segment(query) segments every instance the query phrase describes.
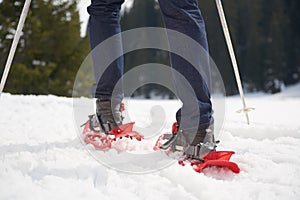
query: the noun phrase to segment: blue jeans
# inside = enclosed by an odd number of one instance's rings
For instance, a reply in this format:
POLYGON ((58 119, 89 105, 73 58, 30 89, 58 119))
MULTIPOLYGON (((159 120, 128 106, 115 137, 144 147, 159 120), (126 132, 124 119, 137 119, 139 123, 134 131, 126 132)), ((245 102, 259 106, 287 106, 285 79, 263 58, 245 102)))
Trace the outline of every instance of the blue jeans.
MULTIPOLYGON (((171 63, 172 67, 182 74, 192 87, 196 95, 196 99, 192 104, 190 98, 185 96, 179 92, 177 95, 183 103, 183 107, 177 112, 177 122, 181 119, 192 120, 196 117, 199 121, 200 129, 206 128, 213 121, 212 114, 212 106, 210 98, 210 92, 208 86, 203 78, 191 64, 181 57, 171 52, 171 63), (200 107, 200 113, 195 111, 195 106, 200 107)), ((159 4, 166 28, 180 32, 192 38, 197 42, 208 52, 208 46, 204 22, 200 11, 198 7, 198 0, 159 0, 159 4)), ((92 4, 87 8, 90 15, 89 25, 91 49, 93 49, 99 44, 108 38, 121 32, 120 23, 120 12, 121 6, 124 0, 92 0, 92 4)), ((115 85, 122 77, 123 73, 123 57, 120 57, 112 63, 98 82, 93 91, 94 97, 102 99, 110 99, 115 85)), ((180 81, 174 76, 175 87, 180 88, 180 81)), ((200 60, 208 69, 208 55, 206 59, 200 60)), ((101 66, 98 66, 94 58, 94 71, 101 66)), ((121 40, 118 48, 122 48, 121 40)), ((121 92, 118 98, 122 98, 121 92)), ((170 43, 170 47, 172 48, 172 43, 170 43)), ((99 76, 94 78, 98 80, 99 76)))

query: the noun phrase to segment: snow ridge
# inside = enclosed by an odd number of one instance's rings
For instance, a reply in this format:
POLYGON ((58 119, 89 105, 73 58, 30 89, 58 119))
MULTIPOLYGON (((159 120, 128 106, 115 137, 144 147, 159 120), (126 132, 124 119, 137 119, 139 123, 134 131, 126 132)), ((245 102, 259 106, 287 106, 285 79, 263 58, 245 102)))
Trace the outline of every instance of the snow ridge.
MULTIPOLYGON (((240 101, 238 97, 230 97, 226 99, 226 120, 221 132, 218 137, 221 141, 219 150, 233 150, 237 153, 231 158, 241 167, 241 173, 237 175, 225 169, 209 168, 201 174, 196 173, 188 167, 184 167, 174 164, 160 171, 141 175, 135 175, 118 172, 105 167, 92 158, 82 144, 77 134, 77 130, 74 125, 72 99, 68 98, 52 96, 28 96, 4 94, 0 99, 0 200, 53 199, 110 199, 188 199, 192 200, 201 199, 219 200, 224 199, 244 199, 248 200, 265 199, 300 199, 300 115, 299 108, 300 104, 299 85, 292 88, 287 88, 283 93, 276 95, 248 95, 247 104, 257 109, 250 113, 251 125, 246 125, 244 116, 234 112, 240 108, 240 101)), ((147 117, 142 116, 143 111, 160 103, 172 117, 180 104, 174 101, 148 101, 138 100, 138 106, 130 108, 137 113, 137 121, 142 118, 145 123, 147 117)), ((174 120, 171 116, 164 125, 167 130, 174 120)), ((152 147, 150 142, 146 149, 152 147)))

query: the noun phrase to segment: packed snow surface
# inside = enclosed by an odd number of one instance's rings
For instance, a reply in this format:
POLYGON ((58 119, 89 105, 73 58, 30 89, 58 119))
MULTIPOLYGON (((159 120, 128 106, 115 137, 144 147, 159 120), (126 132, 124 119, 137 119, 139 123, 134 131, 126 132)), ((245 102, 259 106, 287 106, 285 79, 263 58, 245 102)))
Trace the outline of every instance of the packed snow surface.
MULTIPOLYGON (((249 112, 251 124, 247 125, 243 114, 238 114, 234 111, 241 109, 241 103, 238 96, 226 98, 226 105, 225 120, 218 137, 221 142, 219 146, 219 150, 232 150, 236 152, 231 161, 238 163, 241 169, 240 174, 235 174, 225 169, 209 168, 199 175, 188 166, 182 167, 175 162, 165 168, 146 173, 135 174, 123 172, 109 168, 102 164, 91 154, 92 150, 82 143, 80 136, 80 130, 78 122, 74 118, 73 100, 69 98, 50 96, 28 96, 3 94, 0 99, 0 200, 27 200, 38 199, 48 200, 106 199, 127 200, 144 199, 150 200, 157 199, 163 200, 196 199, 218 200, 227 199, 245 200, 268 199, 300 199, 300 85, 295 85, 276 95, 254 94, 247 95, 247 104, 251 107, 255 107, 255 111, 249 112)), ((151 125, 148 130, 163 131, 169 131, 174 118, 174 114, 180 106, 179 101, 153 100, 132 100, 127 105, 131 118, 135 120, 138 127, 146 127, 151 125)), ((146 139, 142 142, 124 140, 119 142, 119 147, 125 144, 125 149, 138 152, 150 151, 157 135, 146 134, 146 139)), ((120 166, 131 165, 125 158, 117 161, 120 166)), ((112 160, 114 154, 109 151, 103 154, 112 155, 112 160)), ((82 116, 82 124, 88 117, 82 116)), ((117 157, 122 157, 122 150, 117 157)))

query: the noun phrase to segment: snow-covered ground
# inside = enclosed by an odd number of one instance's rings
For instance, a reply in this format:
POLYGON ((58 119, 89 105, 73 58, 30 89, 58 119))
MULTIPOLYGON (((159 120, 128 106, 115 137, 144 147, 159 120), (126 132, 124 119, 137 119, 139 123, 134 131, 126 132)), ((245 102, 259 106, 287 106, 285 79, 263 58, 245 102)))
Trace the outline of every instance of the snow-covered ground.
MULTIPOLYGON (((212 168, 206 169, 204 173, 198 174, 188 167, 182 167, 175 163, 161 170, 139 175, 120 172, 105 167, 93 158, 82 143, 78 136, 78 132, 74 121, 72 99, 53 96, 26 96, 5 94, 0 97, 0 200, 23 200, 41 199, 45 200, 88 199, 131 199, 145 199, 149 200, 156 199, 206 199, 210 200, 233 199, 239 200, 256 199, 300 199, 300 84, 286 89, 283 93, 275 95, 255 94, 247 95, 247 104, 257 109, 250 113, 251 125, 246 125, 244 116, 234 112, 239 109, 241 104, 238 97, 230 97, 226 99, 226 119, 222 130, 218 137, 221 141, 219 149, 233 150, 237 153, 231 158, 241 167, 241 174, 234 174, 228 170, 212 168)), ((180 103, 172 101, 151 101, 135 100, 130 107, 131 111, 136 113, 137 126, 147 126, 149 113, 144 111, 159 103, 166 111, 167 120, 163 125, 168 128, 174 120, 173 115, 180 103)), ((146 139, 145 146, 146 150, 152 139, 146 139)), ((161 121, 158 114, 155 118, 157 122, 161 121)), ((118 162, 126 165, 126 159, 118 162)))

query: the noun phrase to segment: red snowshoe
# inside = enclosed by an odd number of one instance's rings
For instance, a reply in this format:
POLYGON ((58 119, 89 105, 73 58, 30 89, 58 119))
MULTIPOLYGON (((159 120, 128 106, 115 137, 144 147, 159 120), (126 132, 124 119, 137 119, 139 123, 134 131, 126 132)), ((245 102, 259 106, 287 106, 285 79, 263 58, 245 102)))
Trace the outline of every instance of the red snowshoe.
MULTIPOLYGON (((235 173, 239 173, 240 169, 236 163, 232 162, 229 161, 231 157, 234 153, 233 151, 213 151, 201 155, 200 154, 199 159, 193 159, 185 157, 179 159, 178 163, 183 166, 187 164, 191 165, 194 170, 199 173, 201 173, 205 168, 210 167, 214 167, 227 168, 233 172, 235 173)), ((165 147, 168 142, 171 141, 174 136, 174 134, 177 134, 178 128, 177 123, 174 123, 172 129, 172 133, 166 133, 160 136, 157 141, 153 149, 156 151, 163 151, 168 155, 172 154, 173 153, 171 148, 166 149, 165 147)))
POLYGON ((134 122, 129 123, 127 124, 121 125, 112 130, 107 134, 99 130, 94 130, 91 126, 91 120, 88 120, 84 126, 83 133, 85 143, 90 144, 91 144, 97 149, 103 150, 108 149, 112 147, 112 143, 118 139, 122 139, 122 137, 133 139, 134 138, 139 141, 140 141, 145 137, 134 130, 133 132, 133 128, 134 122))
POLYGON ((97 114, 89 116, 89 120, 84 124, 83 134, 85 143, 94 145, 93 146, 97 149, 103 150, 108 149, 112 147, 112 143, 118 139, 122 139, 122 137, 130 138, 131 139, 135 138, 136 140, 141 141, 144 137, 137 132, 133 130, 134 122, 126 124, 122 124, 123 117, 121 113, 124 109, 124 104, 117 105, 113 111, 110 101, 100 101, 99 98, 96 102, 97 110, 97 114), (114 112, 117 118, 114 118, 112 111, 114 112), (106 123, 99 123, 105 121, 106 123), (117 119, 117 121, 114 120, 117 119))

